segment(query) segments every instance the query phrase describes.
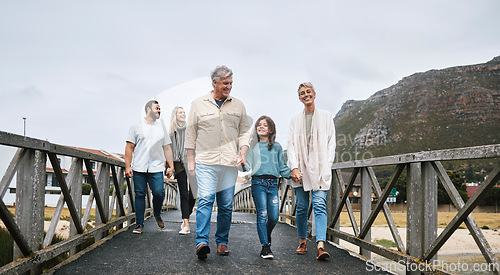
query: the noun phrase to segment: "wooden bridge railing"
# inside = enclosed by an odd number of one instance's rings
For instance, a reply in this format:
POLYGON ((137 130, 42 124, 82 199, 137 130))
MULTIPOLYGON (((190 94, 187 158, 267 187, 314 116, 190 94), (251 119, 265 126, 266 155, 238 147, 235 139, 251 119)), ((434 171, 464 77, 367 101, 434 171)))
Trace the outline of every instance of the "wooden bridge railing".
MULTIPOLYGON (((460 225, 464 222, 484 257, 494 272, 498 273, 500 265, 485 237, 470 214, 500 179, 500 144, 482 146, 423 152, 391 156, 341 163, 334 163, 332 167, 332 184, 327 198, 328 216, 328 224, 327 239, 338 244, 340 239, 356 245, 360 248, 360 254, 369 259, 373 252, 399 263, 418 265, 426 270, 443 271, 432 265, 439 250, 460 225), (446 172, 441 161, 492 159, 497 163, 492 171, 469 200, 464 202, 446 172), (392 189, 405 169, 407 174, 407 214, 406 245, 401 239, 386 201, 392 189), (438 179, 450 197, 458 212, 438 237, 437 233, 437 201, 438 179), (398 251, 382 247, 372 242, 370 233, 372 225, 382 210, 398 251), (352 190, 357 177, 361 178, 361 199, 360 224, 358 225, 348 196, 352 190), (393 173, 383 192, 373 170, 376 166, 395 166, 393 173), (347 233, 340 230, 340 215, 344 208, 347 211, 354 234, 347 233), (341 175, 342 170, 352 171, 349 181, 345 183, 341 175), (372 193, 377 198, 376 203, 372 203, 372 193)), ((281 180, 279 186, 281 199, 280 204, 280 219, 295 225, 295 199, 290 183, 286 180, 281 180)), ((250 186, 239 191, 235 196, 234 207, 235 211, 251 212, 254 206, 251 196, 250 186)), ((309 210, 310 219, 312 206, 309 210)))
MULTIPOLYGON (((105 237, 122 231, 129 227, 135 221, 134 198, 133 185, 132 181, 124 176, 124 162, 108 157, 64 146, 57 145, 50 142, 17 135, 0 131, 0 145, 4 145, 18 148, 0 183, 0 217, 14 240, 14 261, 0 268, 0 274, 17 274, 32 270, 31 273, 41 273, 41 264, 61 254, 69 251, 70 255, 77 253, 84 242, 95 242, 105 237), (46 169, 47 157, 51 164, 62 192, 52 217, 50 227, 44 236, 46 169), (70 238, 50 246, 63 209, 65 204, 70 213, 70 238), (16 176, 16 186, 15 219, 10 213, 3 198, 15 174, 16 176), (92 188, 83 214, 82 212, 82 188, 84 168, 92 188), (65 178, 57 156, 66 156, 72 158, 71 166, 65 178), (86 228, 95 201, 95 228, 86 228), (111 183, 114 187, 111 199, 109 195, 111 183), (95 174, 91 161, 97 164, 95 174)), ((177 204, 177 187, 166 182, 164 208, 175 208, 177 204)), ((148 191, 146 217, 152 214, 152 199, 148 191)))

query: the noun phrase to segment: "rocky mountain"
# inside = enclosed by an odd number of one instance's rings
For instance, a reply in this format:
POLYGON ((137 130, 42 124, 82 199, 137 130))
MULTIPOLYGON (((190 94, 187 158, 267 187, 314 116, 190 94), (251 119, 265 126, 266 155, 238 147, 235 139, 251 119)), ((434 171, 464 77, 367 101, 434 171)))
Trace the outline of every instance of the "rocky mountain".
POLYGON ((374 94, 367 99, 358 101, 352 100, 345 102, 335 117, 337 136, 337 161, 343 161, 430 150, 464 147, 500 143, 500 56, 484 64, 460 66, 414 74, 404 78, 396 84, 374 94))

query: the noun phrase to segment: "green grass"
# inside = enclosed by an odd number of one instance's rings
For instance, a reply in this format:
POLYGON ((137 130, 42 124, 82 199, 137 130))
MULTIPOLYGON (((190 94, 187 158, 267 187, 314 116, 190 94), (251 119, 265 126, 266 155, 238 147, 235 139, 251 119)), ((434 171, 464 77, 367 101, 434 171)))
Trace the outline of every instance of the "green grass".
POLYGON ((386 239, 379 239, 375 240, 376 243, 384 247, 396 247, 396 243, 390 240, 386 239))

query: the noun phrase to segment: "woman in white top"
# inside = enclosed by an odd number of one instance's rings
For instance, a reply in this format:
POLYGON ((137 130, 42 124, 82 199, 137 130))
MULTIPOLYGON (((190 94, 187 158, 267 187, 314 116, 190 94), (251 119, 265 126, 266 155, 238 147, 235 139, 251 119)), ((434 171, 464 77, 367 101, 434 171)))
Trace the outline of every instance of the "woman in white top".
POLYGON ((288 165, 292 171, 293 186, 295 190, 297 207, 296 214, 296 221, 299 240, 299 246, 295 253, 300 254, 306 254, 307 250, 306 245, 309 199, 311 194, 315 221, 317 249, 317 260, 324 260, 330 257, 329 253, 325 251, 327 221, 326 200, 327 193, 330 187, 331 177, 331 168, 335 155, 335 130, 333 118, 329 112, 315 108, 314 102, 316 95, 313 85, 308 81, 299 85, 298 91, 299 99, 304 105, 304 110, 292 119, 289 130, 287 151, 288 159, 288 165))

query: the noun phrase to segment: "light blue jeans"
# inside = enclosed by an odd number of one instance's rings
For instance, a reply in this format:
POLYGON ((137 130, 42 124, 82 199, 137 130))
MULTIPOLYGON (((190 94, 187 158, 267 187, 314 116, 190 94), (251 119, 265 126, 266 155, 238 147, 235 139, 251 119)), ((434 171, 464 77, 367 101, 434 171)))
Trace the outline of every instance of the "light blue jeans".
POLYGON ((135 196, 135 208, 136 224, 139 225, 144 226, 145 201, 147 189, 147 185, 149 182, 149 186, 153 194, 153 212, 155 217, 161 215, 161 211, 164 198, 164 181, 163 172, 151 173, 145 173, 141 172, 133 171, 133 176, 135 196))
POLYGON ((299 238, 307 238, 308 218, 309 199, 309 195, 311 194, 312 200, 312 205, 314 213, 315 220, 316 236, 316 242, 322 241, 326 241, 327 218, 326 201, 327 191, 320 190, 314 191, 304 191, 303 187, 295 188, 296 204, 296 220, 297 230, 299 238))
POLYGON ((195 170, 198 186, 198 190, 199 198, 196 213, 196 246, 203 243, 209 245, 209 238, 211 217, 214 201, 217 200, 217 228, 215 236, 216 245, 227 245, 232 217, 233 204, 235 185, 238 173, 237 168, 235 167, 215 165, 206 165, 196 163, 195 170))
POLYGON ((257 222, 257 230, 260 242, 262 246, 270 243, 268 238, 270 237, 273 230, 278 221, 279 215, 279 203, 277 179, 261 179, 256 177, 252 177, 252 184, 251 186, 252 196, 255 203, 257 222))

